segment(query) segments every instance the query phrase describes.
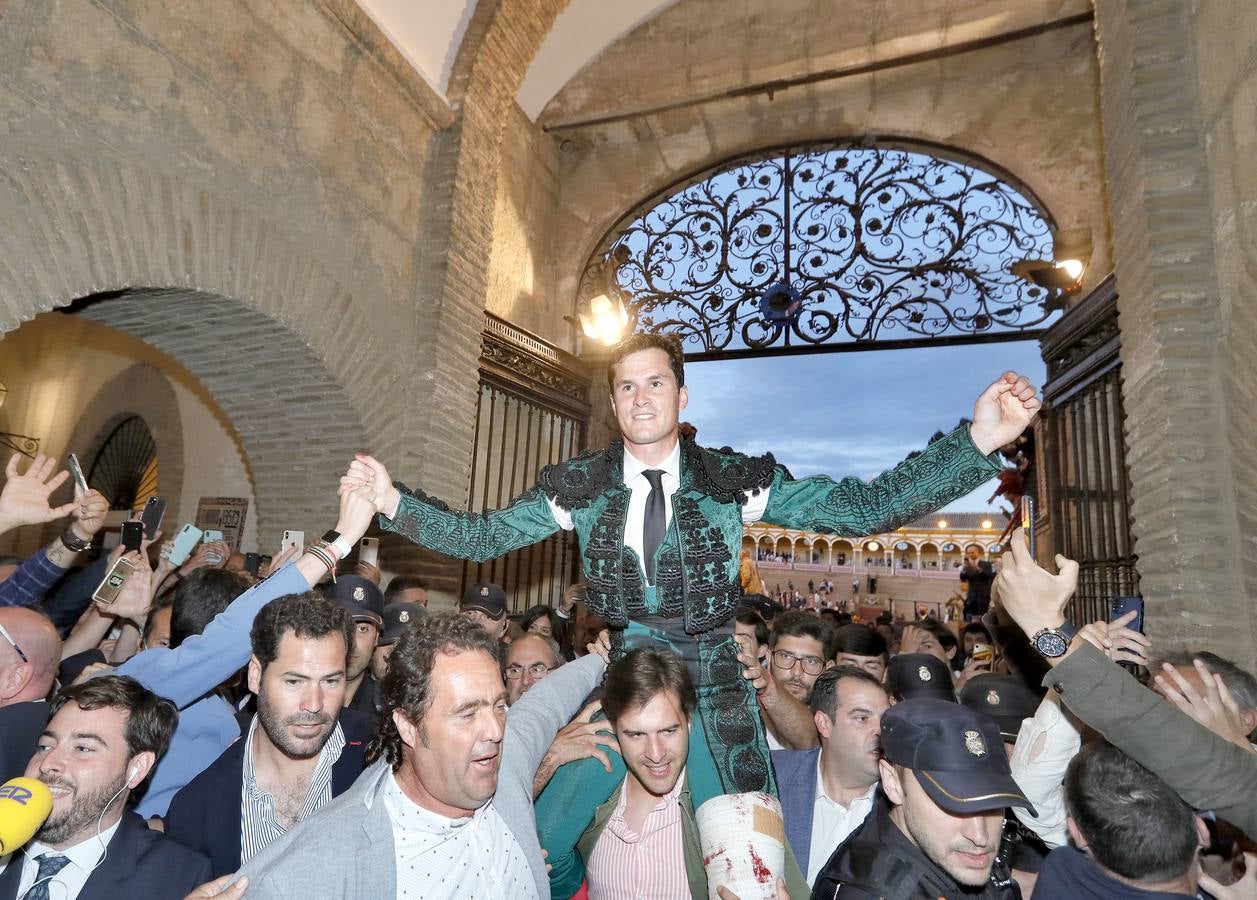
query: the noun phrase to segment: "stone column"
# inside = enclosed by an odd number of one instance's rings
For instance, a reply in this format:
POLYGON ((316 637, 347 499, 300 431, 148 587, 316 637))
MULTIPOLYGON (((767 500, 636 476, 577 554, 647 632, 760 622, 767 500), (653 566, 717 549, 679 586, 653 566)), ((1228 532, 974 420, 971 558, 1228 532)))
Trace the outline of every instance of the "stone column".
POLYGON ((1247 596, 1257 587, 1257 431, 1252 412, 1257 386, 1257 315, 1254 311, 1253 233, 1257 196, 1249 155, 1257 134, 1253 119, 1257 14, 1251 4, 1238 0, 1193 4, 1175 0, 1108 0, 1096 4, 1106 168, 1114 243, 1134 529, 1142 591, 1147 599, 1147 628, 1157 644, 1209 648, 1248 665, 1254 660, 1254 616, 1247 596))

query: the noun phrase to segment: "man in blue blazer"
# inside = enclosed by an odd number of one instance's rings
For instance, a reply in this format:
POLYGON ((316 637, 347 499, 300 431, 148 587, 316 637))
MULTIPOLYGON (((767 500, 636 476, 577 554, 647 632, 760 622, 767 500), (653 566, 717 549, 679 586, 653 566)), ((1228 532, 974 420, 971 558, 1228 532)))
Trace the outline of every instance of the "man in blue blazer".
POLYGON ((881 682, 861 668, 841 666, 823 671, 813 686, 810 701, 821 747, 807 750, 774 750, 773 755, 785 821, 786 837, 810 886, 836 848, 864 821, 876 802, 879 774, 881 714, 889 707, 889 698, 881 682))
POLYGON ((32 840, 7 858, 0 857, 0 900, 136 900, 179 900, 210 877, 210 862, 201 854, 180 845, 148 828, 140 817, 126 808, 132 792, 146 780, 170 742, 178 716, 175 706, 127 677, 104 676, 61 690, 50 706, 52 714, 25 772, 45 783, 52 792, 54 807, 32 840))
POLYGON ((347 659, 353 647, 353 621, 348 610, 314 593, 284 596, 260 610, 251 628, 252 655, 248 667, 248 684, 257 697, 257 710, 243 739, 237 741, 174 797, 165 822, 169 837, 210 857, 213 877, 233 872, 277 838, 349 788, 363 771, 365 751, 374 727, 373 718, 343 705, 347 687, 347 659))

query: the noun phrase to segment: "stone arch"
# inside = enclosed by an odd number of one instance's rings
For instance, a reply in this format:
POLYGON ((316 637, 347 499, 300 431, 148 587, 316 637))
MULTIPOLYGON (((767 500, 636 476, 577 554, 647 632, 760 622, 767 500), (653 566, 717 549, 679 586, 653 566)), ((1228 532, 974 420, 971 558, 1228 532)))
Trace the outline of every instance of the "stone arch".
POLYGON ((352 314, 354 296, 279 226, 186 179, 104 158, 67 157, 0 159, 0 219, 28 224, 0 235, 0 334, 43 312, 73 304, 73 312, 125 331, 169 354, 198 378, 213 395, 239 435, 256 482, 259 529, 268 536, 286 528, 319 529, 333 513, 335 479, 352 451, 365 445, 392 452, 389 398, 379 387, 399 380, 392 360, 374 352, 377 342, 363 319, 352 314))

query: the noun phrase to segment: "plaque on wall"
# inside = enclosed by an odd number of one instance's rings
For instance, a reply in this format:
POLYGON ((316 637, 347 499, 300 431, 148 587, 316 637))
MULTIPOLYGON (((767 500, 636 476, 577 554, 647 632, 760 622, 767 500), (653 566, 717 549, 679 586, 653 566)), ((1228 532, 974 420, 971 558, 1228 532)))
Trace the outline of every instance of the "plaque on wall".
POLYGON ((202 530, 215 529, 222 532, 225 541, 233 552, 238 551, 241 543, 249 500, 245 498, 221 497, 203 497, 199 499, 194 525, 202 530))

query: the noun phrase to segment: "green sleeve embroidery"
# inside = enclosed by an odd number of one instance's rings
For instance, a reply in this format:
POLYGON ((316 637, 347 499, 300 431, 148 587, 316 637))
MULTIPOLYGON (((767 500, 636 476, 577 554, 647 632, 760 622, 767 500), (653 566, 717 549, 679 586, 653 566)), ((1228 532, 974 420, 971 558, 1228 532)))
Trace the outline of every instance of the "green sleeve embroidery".
POLYGON ((824 475, 793 481, 779 467, 763 517, 764 521, 790 528, 849 536, 861 536, 890 531, 967 493, 996 475, 1002 469, 993 456, 983 456, 973 443, 967 426, 963 426, 931 444, 923 451, 867 483, 851 476, 836 483, 824 475))
POLYGON ((393 520, 380 515, 380 524, 383 529, 397 533, 426 548, 453 558, 478 562, 484 562, 545 539, 559 530, 544 492, 537 487, 517 497, 504 509, 477 514, 453 510, 444 502, 418 491, 410 491, 398 483, 402 501, 393 520))

